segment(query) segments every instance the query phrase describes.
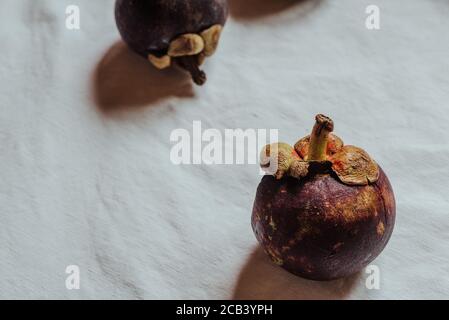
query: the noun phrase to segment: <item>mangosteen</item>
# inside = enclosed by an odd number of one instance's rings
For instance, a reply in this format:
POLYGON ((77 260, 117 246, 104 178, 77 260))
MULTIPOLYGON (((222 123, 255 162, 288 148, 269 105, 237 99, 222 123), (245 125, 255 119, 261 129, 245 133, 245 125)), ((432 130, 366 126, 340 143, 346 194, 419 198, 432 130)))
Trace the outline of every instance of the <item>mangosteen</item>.
POLYGON ((201 85, 206 82, 206 74, 199 68, 206 58, 212 56, 217 48, 222 30, 227 19, 229 10, 227 0, 116 0, 115 15, 118 28, 123 39, 131 49, 152 63, 156 68, 161 69, 167 68, 174 64, 178 65, 189 72, 196 84, 201 85))
POLYGON ((385 173, 365 151, 355 146, 345 145, 341 139, 332 133, 334 125, 331 119, 323 115, 318 115, 311 135, 299 140, 294 147, 285 143, 272 144, 265 147, 261 154, 261 165, 267 172, 258 186, 252 214, 252 227, 256 237, 264 250, 273 261, 295 275, 314 280, 330 280, 345 277, 360 271, 376 258, 385 247, 391 236, 395 221, 395 199, 391 185, 385 173))

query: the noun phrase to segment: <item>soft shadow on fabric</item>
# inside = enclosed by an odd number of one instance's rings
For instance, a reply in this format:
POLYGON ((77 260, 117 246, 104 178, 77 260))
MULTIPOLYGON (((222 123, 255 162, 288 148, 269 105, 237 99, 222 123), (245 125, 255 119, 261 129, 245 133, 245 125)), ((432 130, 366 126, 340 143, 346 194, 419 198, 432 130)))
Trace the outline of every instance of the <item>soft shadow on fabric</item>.
POLYGON ((233 299, 240 300, 263 300, 267 299, 304 300, 316 300, 343 299, 349 295, 353 287, 360 277, 360 273, 352 276, 348 278, 325 282, 307 280, 293 275, 272 263, 260 247, 256 247, 240 274, 234 292, 233 299))
POLYGON ((300 7, 303 14, 304 13, 309 12, 323 2, 323 0, 229 0, 230 9, 231 15, 238 19, 255 19, 261 17, 276 14, 291 9, 294 7, 300 7))
POLYGON ((96 104, 101 111, 105 113, 111 113, 115 111, 130 111, 139 107, 146 107, 159 101, 171 97, 179 97, 188 98, 194 96, 191 79, 189 75, 182 71, 176 68, 172 68, 165 70, 157 70, 147 61, 141 57, 135 54, 122 42, 118 42, 110 48, 99 63, 95 71, 94 80, 94 92, 96 104))

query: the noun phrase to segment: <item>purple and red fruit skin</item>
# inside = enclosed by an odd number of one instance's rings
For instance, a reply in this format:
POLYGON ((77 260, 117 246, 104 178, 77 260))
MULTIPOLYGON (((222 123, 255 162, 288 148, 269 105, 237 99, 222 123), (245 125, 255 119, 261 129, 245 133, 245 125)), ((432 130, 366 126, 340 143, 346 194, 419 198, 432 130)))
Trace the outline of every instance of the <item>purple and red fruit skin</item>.
POLYGON ((349 276, 361 270, 376 258, 384 248, 389 240, 394 227, 396 210, 394 195, 391 185, 383 170, 379 168, 380 174, 377 182, 363 186, 351 186, 343 184, 332 172, 325 174, 312 174, 300 180, 288 176, 277 181, 273 176, 264 176, 258 187, 252 215, 252 226, 257 239, 265 251, 273 261, 295 275, 314 280, 330 280, 349 276))
POLYGON ((170 42, 175 38, 183 34, 190 33, 198 33, 216 24, 224 25, 226 21, 229 11, 227 0, 116 0, 115 15, 118 28, 123 40, 136 52, 145 58, 150 54, 161 56, 167 53, 170 42))

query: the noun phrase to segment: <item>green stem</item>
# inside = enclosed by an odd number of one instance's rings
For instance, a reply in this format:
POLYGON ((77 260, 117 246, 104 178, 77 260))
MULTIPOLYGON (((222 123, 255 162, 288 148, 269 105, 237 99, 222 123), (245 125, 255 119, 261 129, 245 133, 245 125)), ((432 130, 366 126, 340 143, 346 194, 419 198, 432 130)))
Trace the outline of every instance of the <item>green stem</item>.
POLYGON ((334 126, 333 121, 329 118, 321 114, 316 116, 316 122, 313 128, 310 138, 309 148, 307 160, 310 161, 326 161, 328 139, 329 135, 333 130, 334 126))

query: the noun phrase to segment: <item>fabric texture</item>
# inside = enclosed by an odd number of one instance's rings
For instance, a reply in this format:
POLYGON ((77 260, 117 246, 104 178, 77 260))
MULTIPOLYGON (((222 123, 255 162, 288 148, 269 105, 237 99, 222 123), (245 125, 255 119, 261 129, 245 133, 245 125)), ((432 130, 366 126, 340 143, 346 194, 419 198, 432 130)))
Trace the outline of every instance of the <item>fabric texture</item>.
POLYGON ((320 0, 298 1, 262 0, 230 0, 231 14, 215 56, 207 61, 208 84, 200 88, 192 85, 188 76, 179 70, 157 71, 122 45, 114 20, 112 0, 1 0, 0 5, 0 165, 0 298, 115 299, 393 299, 440 299, 449 297, 449 169, 448 103, 449 99, 449 2, 444 0, 320 0), (258 247, 250 225, 251 210, 260 175, 256 165, 173 165, 170 160, 170 133, 178 127, 191 131, 193 121, 200 120, 204 128, 277 128, 282 141, 290 143, 309 133, 316 113, 325 113, 335 120, 335 132, 347 143, 363 147, 382 167, 391 180, 397 200, 397 218, 394 233, 384 252, 373 262, 381 272, 380 290, 368 290, 365 285, 368 274, 363 272, 348 279, 326 282, 311 282, 294 276, 273 265, 258 247), (65 8, 73 4, 80 6, 81 30, 67 30, 65 8), (366 29, 366 6, 373 4, 379 5, 381 30, 366 29), (80 267, 80 290, 67 290, 65 269, 72 264, 80 267))

